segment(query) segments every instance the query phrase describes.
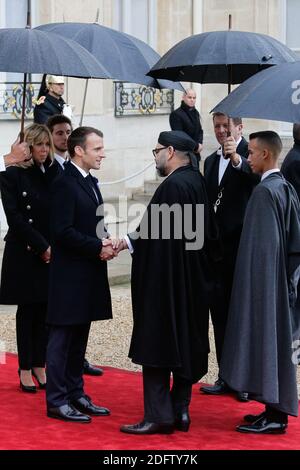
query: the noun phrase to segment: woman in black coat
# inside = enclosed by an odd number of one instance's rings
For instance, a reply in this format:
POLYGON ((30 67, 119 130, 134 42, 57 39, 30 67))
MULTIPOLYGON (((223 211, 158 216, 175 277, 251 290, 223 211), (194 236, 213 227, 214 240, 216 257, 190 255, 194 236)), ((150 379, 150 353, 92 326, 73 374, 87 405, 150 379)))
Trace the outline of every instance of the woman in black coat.
POLYGON ((2 201, 9 228, 5 238, 5 247, 3 257, 0 293, 0 304, 17 304, 16 325, 19 364, 20 386, 23 391, 30 392, 37 391, 31 375, 35 376, 41 388, 45 388, 45 363, 46 343, 47 339, 45 322, 47 307, 48 285, 48 274, 51 251, 49 241, 49 209, 50 181, 48 177, 48 169, 53 163, 53 145, 50 131, 43 125, 35 124, 28 127, 25 132, 25 140, 30 146, 32 160, 21 165, 8 168, 6 172, 1 174, 1 191, 2 201))

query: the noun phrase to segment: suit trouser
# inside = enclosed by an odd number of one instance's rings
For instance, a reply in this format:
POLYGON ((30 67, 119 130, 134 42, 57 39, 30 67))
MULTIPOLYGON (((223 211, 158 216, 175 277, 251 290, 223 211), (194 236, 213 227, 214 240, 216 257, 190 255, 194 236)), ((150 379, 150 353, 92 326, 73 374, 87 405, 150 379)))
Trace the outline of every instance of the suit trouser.
POLYGON ((173 383, 171 391, 170 388, 170 384, 171 370, 166 368, 158 368, 143 366, 144 407, 144 419, 147 421, 162 424, 173 424, 175 420, 176 415, 183 411, 187 411, 191 400, 192 387, 192 383, 177 375, 176 372, 173 372, 173 383))
POLYGON ((16 316, 16 328, 17 344, 20 370, 29 370, 35 367, 45 367, 47 336, 46 319, 47 307, 47 303, 33 303, 31 304, 24 304, 18 305, 16 316))
POLYGON ((223 260, 220 264, 219 270, 218 281, 216 285, 212 301, 211 302, 210 309, 211 317, 213 325, 215 342, 217 360, 219 367, 220 365, 225 334, 230 304, 230 302, 234 273, 236 254, 237 249, 235 245, 228 247, 226 247, 226 253, 223 260))
POLYGON ((90 323, 86 324, 66 326, 49 326, 49 335, 46 364, 47 368, 47 380, 46 395, 48 407, 58 407, 67 404, 70 400, 75 400, 84 395, 83 365, 90 327, 90 323))

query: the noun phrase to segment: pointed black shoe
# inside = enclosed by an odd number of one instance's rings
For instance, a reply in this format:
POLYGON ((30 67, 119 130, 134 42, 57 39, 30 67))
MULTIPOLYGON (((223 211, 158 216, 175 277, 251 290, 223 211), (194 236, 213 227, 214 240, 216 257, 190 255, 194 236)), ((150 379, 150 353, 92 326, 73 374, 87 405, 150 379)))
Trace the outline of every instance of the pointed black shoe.
MULTIPOLYGON (((36 393, 37 391, 37 389, 35 385, 31 386, 28 386, 24 385, 21 381, 21 377, 20 380, 20 387, 23 392, 30 393, 36 393)), ((20 369, 19 367, 18 372, 19 378, 20 376, 20 369)))
POLYGON ((47 416, 51 418, 59 419, 60 420, 73 422, 80 423, 90 423, 91 421, 91 417, 81 413, 71 405, 67 404, 66 404, 59 407, 50 408, 47 408, 47 416))
POLYGON ((287 424, 281 423, 273 422, 269 420, 264 416, 251 424, 237 426, 236 431, 246 433, 263 434, 281 434, 285 433, 287 428, 287 424))
POLYGON ((37 381, 40 389, 46 389, 46 382, 44 383, 40 382, 39 379, 36 374, 34 370, 32 368, 32 374, 33 376, 37 381))
POLYGON ((72 400, 71 403, 76 409, 83 413, 94 416, 106 416, 110 415, 110 413, 109 409, 96 405, 93 403, 89 396, 85 395, 75 400, 72 400))
POLYGON ((102 368, 96 367, 92 365, 85 359, 84 362, 83 370, 83 374, 87 375, 96 376, 102 376, 104 372, 102 368))
POLYGON ((176 415, 175 424, 175 429, 184 432, 188 432, 190 426, 191 420, 188 411, 185 411, 180 414, 176 415))
POLYGON ((237 392, 236 395, 238 401, 243 402, 248 402, 249 400, 249 396, 247 392, 237 392))
POLYGON ((207 394, 218 395, 228 393, 232 391, 223 380, 219 378, 215 383, 214 385, 205 386, 201 386, 199 390, 207 394))
POLYGON ((23 392, 32 393, 36 393, 37 391, 37 389, 35 385, 31 386, 27 386, 22 383, 20 379, 20 387, 23 392))
POLYGON ((141 422, 136 424, 130 425, 125 425, 121 426, 120 431, 124 433, 134 434, 138 435, 157 434, 170 434, 174 432, 174 425, 170 424, 161 424, 144 421, 141 422))

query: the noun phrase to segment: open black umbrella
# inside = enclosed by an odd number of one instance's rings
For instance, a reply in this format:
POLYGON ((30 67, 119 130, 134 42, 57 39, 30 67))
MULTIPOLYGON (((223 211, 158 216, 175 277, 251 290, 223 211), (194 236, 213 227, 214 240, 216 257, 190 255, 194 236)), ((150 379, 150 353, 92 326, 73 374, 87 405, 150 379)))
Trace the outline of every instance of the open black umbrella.
POLYGON ((24 130, 25 101, 27 73, 45 73, 84 78, 111 78, 110 73, 97 61, 95 57, 77 43, 55 34, 28 28, 10 28, 8 29, 0 29, 0 71, 6 72, 23 73, 24 77, 23 99, 21 123, 21 138, 24 130))
MULTIPOLYGON (((67 22, 63 23, 52 23, 39 26, 36 29, 55 33, 74 40, 84 47, 100 61, 107 69, 113 79, 123 81, 135 83, 158 89, 168 88, 184 91, 184 88, 179 84, 166 80, 157 80, 146 75, 149 70, 157 61, 160 57, 158 53, 146 43, 131 35, 94 23, 80 23, 67 22)), ((82 123, 88 84, 87 81, 84 96, 80 124, 82 123)))
POLYGON ((117 80, 136 83, 160 89, 165 88, 176 89, 184 91, 181 85, 164 80, 156 80, 146 75, 150 68, 157 62, 160 57, 158 53, 146 43, 131 35, 94 23, 52 23, 39 26, 35 29, 59 34, 66 38, 72 39, 77 42, 95 56, 98 61, 105 65, 112 78, 117 80))
POLYGON ((211 112, 221 112, 233 117, 238 117, 268 119, 295 123, 300 121, 300 61, 292 63, 279 65, 260 72, 247 80, 237 88, 214 108, 211 112))
POLYGON ((178 43, 165 54, 161 58, 150 70, 149 75, 155 78, 169 79, 176 81, 188 81, 202 83, 226 83, 230 85, 240 83, 261 70, 270 66, 297 60, 296 55, 286 46, 272 37, 266 35, 248 32, 230 30, 224 31, 213 31, 191 36, 178 43))

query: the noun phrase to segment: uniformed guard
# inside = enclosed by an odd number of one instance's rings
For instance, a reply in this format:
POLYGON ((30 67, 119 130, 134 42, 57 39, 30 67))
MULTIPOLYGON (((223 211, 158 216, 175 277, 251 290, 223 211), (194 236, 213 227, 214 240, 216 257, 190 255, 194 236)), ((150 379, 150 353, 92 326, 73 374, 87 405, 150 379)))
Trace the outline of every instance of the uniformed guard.
POLYGON ((64 93, 64 77, 60 76, 51 75, 47 75, 46 80, 47 94, 40 96, 36 103, 34 110, 34 123, 45 124, 49 117, 56 114, 63 114, 71 119, 72 115, 72 109, 70 105, 67 105, 62 97, 64 93))

